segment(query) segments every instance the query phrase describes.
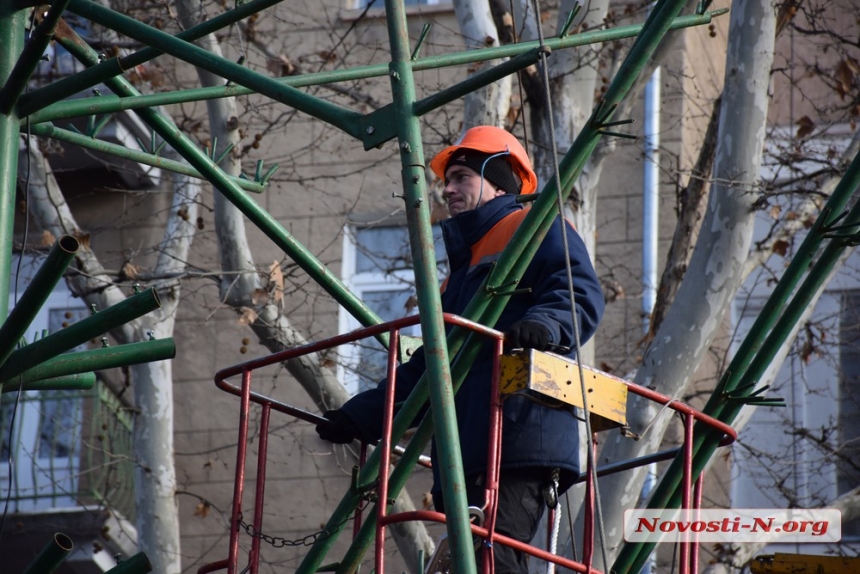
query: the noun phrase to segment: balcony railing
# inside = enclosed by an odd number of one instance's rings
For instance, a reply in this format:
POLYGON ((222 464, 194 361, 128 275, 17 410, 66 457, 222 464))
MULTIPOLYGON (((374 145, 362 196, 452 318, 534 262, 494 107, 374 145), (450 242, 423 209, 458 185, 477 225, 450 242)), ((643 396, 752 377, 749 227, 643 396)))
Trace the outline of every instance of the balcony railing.
POLYGON ((3 394, 0 403, 0 489, 5 497, 8 484, 9 511, 15 513, 31 513, 53 509, 100 506, 108 508, 133 521, 134 509, 132 432, 133 414, 100 379, 89 391, 31 391, 22 393, 19 398, 15 392, 3 394))

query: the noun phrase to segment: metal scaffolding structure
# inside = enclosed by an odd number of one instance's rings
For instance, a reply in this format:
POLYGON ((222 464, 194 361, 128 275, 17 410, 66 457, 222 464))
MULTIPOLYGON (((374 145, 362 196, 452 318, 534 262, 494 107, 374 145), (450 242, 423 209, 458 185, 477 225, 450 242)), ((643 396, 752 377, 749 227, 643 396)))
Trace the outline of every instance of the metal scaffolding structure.
MULTIPOLYGON (((382 321, 297 239, 247 194, 263 192, 274 168, 264 173, 261 165, 252 181, 231 177, 155 106, 257 93, 334 126, 371 149, 396 138, 422 329, 428 370, 393 422, 393 439, 398 440, 429 398, 433 417, 421 425, 397 468, 411 468, 432 433, 436 433, 446 504, 448 536, 457 573, 474 574, 475 565, 452 397, 479 348, 468 331, 455 326, 447 336, 443 322, 425 177, 425 161, 418 118, 478 88, 537 63, 542 47, 536 41, 419 59, 409 42, 403 0, 385 0, 391 58, 390 63, 274 79, 198 48, 193 41, 275 5, 281 0, 250 0, 174 36, 87 0, 54 0, 28 42, 25 37, 33 1, 21 0, 0 3, 0 178, 0 277, 9 277, 12 255, 18 143, 25 121, 31 133, 207 180, 289 257, 363 325, 372 326, 382 321), (188 164, 97 140, 94 133, 80 134, 52 124, 60 119, 115 113, 131 109, 188 164), (140 94, 121 74, 164 53, 225 78, 225 86, 140 94), (391 103, 365 115, 304 93, 303 87, 381 76, 390 78, 391 103), (73 32, 60 18, 66 10, 148 46, 131 54, 104 59, 73 32), (470 63, 508 57, 504 63, 421 100, 416 95, 413 74, 418 71, 470 63), (25 94, 31 76, 51 40, 56 40, 88 68, 25 94), (67 97, 104 82, 113 94, 72 100, 67 97)), ((855 240, 860 211, 855 205, 843 220, 843 210, 860 182, 860 160, 856 158, 774 293, 776 304, 767 306, 704 411, 715 418, 730 424, 743 404, 756 401, 751 384, 764 371, 807 302, 843 250, 855 240)), ((0 386, 22 375, 32 388, 46 388, 39 381, 80 374, 63 367, 72 360, 57 358, 61 352, 153 309, 158 302, 153 290, 133 296, 120 309, 99 311, 78 333, 55 335, 17 350, 13 349, 53 286, 61 277, 78 246, 72 237, 60 239, 28 293, 11 314, 7 312, 8 284, 0 280, 0 304, 5 321, 0 332, 0 386)), ((636 36, 635 43, 604 97, 559 164, 562 194, 568 195, 599 140, 622 122, 612 116, 666 33, 672 29, 706 24, 722 10, 678 16, 686 0, 658 1, 644 24, 549 38, 543 45, 554 50, 636 36)), ((467 319, 492 328, 557 213, 555 180, 543 189, 485 285, 463 315, 467 319)), ((86 371, 171 356, 172 344, 152 340, 127 349, 121 361, 92 352, 86 371)), ((675 464, 660 482, 651 504, 660 507, 678 507, 681 471, 675 464)), ((621 573, 637 572, 651 548, 644 544, 627 544, 612 570, 621 573)), ((706 429, 696 433, 695 468, 699 473, 723 435, 706 429)), ((337 538, 331 535, 312 546, 298 571, 316 572, 337 538)), ((354 491, 345 496, 325 527, 338 530, 360 502, 354 491)), ((357 564, 372 540, 372 527, 360 532, 341 565, 357 564)), ((363 471, 362 481, 374 481, 380 461, 376 450, 363 471)), ((408 471, 395 471, 390 484, 390 497, 403 487, 408 471)), ((60 380, 58 388, 69 388, 71 382, 60 380)))

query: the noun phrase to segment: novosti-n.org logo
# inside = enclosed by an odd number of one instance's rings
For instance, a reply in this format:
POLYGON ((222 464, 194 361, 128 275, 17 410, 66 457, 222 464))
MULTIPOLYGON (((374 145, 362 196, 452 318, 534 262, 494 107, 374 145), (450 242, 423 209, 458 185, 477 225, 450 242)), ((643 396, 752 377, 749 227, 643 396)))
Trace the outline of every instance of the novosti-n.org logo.
POLYGON ((841 540, 841 512, 836 509, 714 509, 694 510, 678 509, 668 510, 646 509, 632 509, 624 512, 624 539, 629 542, 659 543, 664 542, 712 542, 819 543, 837 542, 841 540))

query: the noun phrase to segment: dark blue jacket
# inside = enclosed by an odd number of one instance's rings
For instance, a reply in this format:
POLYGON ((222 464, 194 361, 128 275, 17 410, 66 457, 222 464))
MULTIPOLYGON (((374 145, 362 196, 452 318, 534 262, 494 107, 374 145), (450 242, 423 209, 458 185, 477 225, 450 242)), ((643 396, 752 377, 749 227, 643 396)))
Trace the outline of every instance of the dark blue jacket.
MULTIPOLYGON (((443 286, 442 307, 445 312, 461 315, 522 220, 525 212, 510 194, 494 199, 478 209, 462 213, 441 223, 450 266, 450 275, 443 286)), ((578 424, 571 410, 550 408, 521 395, 507 397, 504 403, 502 450, 502 468, 546 467, 562 469, 562 487, 567 488, 579 471, 578 447, 578 424)), ((502 332, 521 319, 537 321, 548 329, 552 344, 573 348, 575 344, 565 258, 559 223, 556 219, 516 288, 527 292, 512 296, 495 327, 502 332)), ((489 391, 492 368, 492 348, 487 343, 454 398, 465 474, 471 475, 485 472, 489 421, 489 391)), ((582 240, 569 223, 565 227, 568 239, 580 340, 583 344, 594 334, 604 309, 604 297, 582 240)), ((386 381, 382 380, 377 388, 356 395, 341 408, 362 430, 366 440, 377 440, 381 435, 383 398, 386 381)), ((406 363, 398 367, 396 402, 404 401, 425 370, 423 347, 406 363)), ((434 468, 434 493, 441 490, 438 474, 434 468)))

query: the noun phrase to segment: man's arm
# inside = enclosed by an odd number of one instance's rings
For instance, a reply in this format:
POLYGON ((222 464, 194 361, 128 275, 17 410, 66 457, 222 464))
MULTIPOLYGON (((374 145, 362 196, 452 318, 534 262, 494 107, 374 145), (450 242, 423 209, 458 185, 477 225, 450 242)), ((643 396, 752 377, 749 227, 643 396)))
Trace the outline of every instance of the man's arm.
MULTIPOLYGON (((565 263, 566 257, 557 219, 543 241, 527 273, 533 278, 530 282, 534 303, 519 322, 536 322, 547 329, 550 343, 573 348, 575 344, 568 277, 565 263)), ((583 344, 593 336, 604 312, 605 303, 600 283, 589 257, 583 241, 570 224, 565 223, 568 245, 577 321, 579 325, 580 343, 583 344)))
MULTIPOLYGON (((387 378, 380 381, 376 388, 370 389, 356 395, 349 400, 339 409, 325 412, 323 416, 330 421, 317 425, 316 430, 321 439, 338 444, 347 444, 356 438, 372 444, 381 438, 382 432, 384 401, 388 382, 387 378)), ((415 351, 410 360, 397 368, 395 398, 395 404, 405 400, 414 388, 425 369, 423 346, 415 351)))

